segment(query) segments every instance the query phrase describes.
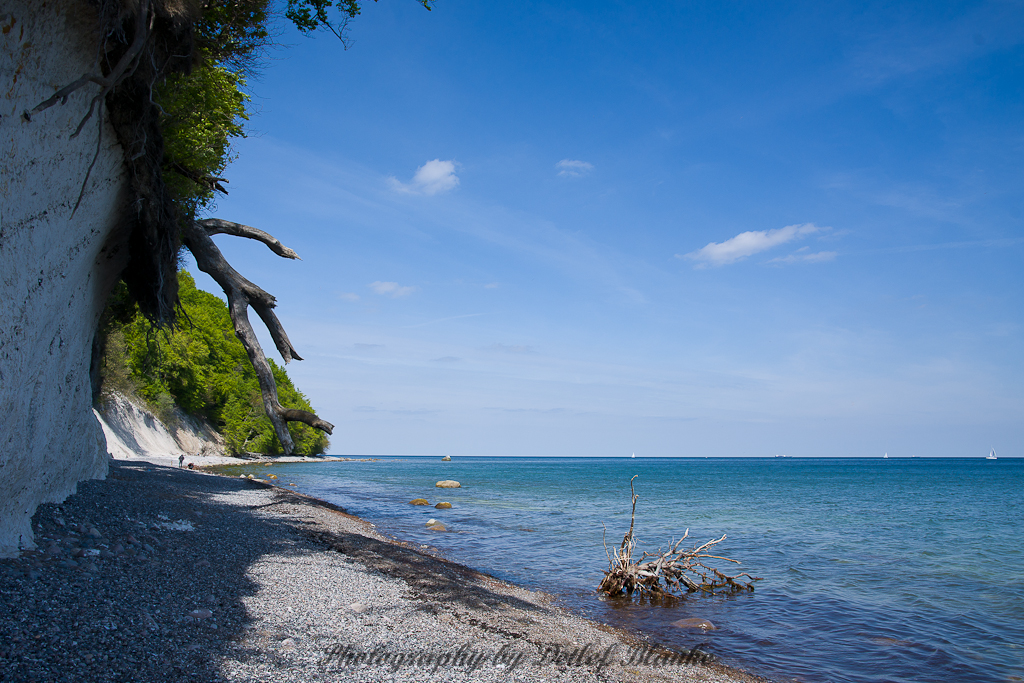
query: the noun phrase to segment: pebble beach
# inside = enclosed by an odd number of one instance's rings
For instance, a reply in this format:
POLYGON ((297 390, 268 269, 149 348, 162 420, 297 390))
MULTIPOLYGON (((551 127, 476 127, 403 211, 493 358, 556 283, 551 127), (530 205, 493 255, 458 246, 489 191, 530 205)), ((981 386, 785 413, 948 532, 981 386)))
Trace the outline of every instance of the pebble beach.
POLYGON ((106 480, 84 482, 66 502, 41 506, 33 519, 37 547, 0 563, 0 679, 14 681, 677 681, 727 683, 765 680, 720 665, 701 651, 666 650, 637 636, 585 619, 558 606, 549 595, 510 584, 441 558, 432 547, 400 542, 378 533, 373 525, 323 501, 267 484, 137 460, 116 460, 106 480))

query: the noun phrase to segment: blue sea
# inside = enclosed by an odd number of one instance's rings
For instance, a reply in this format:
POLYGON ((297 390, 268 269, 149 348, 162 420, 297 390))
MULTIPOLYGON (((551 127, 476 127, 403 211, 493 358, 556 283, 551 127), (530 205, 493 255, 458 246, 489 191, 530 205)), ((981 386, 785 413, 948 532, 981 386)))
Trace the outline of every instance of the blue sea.
POLYGON ((652 641, 713 652, 725 663, 780 681, 918 682, 935 681, 1007 682, 1024 680, 1024 459, 744 459, 512 458, 456 457, 449 463, 433 456, 384 458, 375 461, 283 464, 257 470, 277 474, 279 484, 295 483, 299 491, 337 503, 396 537, 437 548, 447 557, 507 580, 555 594, 563 605, 620 628, 647 634, 652 641), (726 534, 720 553, 741 561, 741 570, 763 578, 752 593, 711 597, 694 595, 658 604, 600 598, 595 590, 608 563, 601 539, 606 527, 608 545, 618 546, 630 522, 629 480, 636 474, 638 550, 659 548, 687 530, 697 543, 726 534), (704 633, 678 629, 671 622, 690 617, 706 618, 718 628, 704 633), (451 510, 411 506, 410 499, 452 502, 451 510), (442 479, 458 479, 463 488, 439 490, 433 484, 442 479), (431 517, 444 522, 449 532, 427 531, 425 521, 431 517))

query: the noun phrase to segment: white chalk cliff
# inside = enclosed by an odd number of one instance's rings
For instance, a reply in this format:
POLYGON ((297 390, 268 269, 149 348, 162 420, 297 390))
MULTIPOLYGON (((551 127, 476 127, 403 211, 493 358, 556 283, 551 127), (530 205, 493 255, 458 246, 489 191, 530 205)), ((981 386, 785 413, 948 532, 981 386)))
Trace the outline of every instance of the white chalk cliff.
POLYGON ((219 456, 224 454, 223 438, 206 423, 184 414, 179 410, 175 411, 174 425, 169 427, 159 420, 152 412, 122 396, 116 394, 105 398, 95 415, 104 433, 107 451, 116 459, 129 459, 150 458, 156 456, 219 456))
POLYGON ((76 139, 70 137, 87 110, 95 89, 81 89, 67 101, 27 120, 22 114, 93 68, 96 55, 96 16, 88 4, 72 0, 11 0, 0 8, 0 309, 0 557, 34 545, 29 521, 39 503, 63 501, 82 479, 105 477, 109 459, 102 430, 92 411, 90 363, 97 322, 126 258, 120 218, 126 203, 123 156, 114 131, 103 117, 94 117, 76 139), (97 131, 102 120, 104 128, 95 163, 77 211, 72 213, 97 148, 97 131))

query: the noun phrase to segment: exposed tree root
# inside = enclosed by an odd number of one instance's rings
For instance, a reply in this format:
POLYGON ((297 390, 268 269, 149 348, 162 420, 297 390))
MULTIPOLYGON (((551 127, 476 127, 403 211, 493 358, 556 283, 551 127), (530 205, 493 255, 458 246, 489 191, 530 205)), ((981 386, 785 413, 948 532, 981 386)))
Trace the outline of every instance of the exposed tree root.
POLYGON ((611 596, 640 594, 661 595, 670 593, 697 592, 709 593, 750 591, 754 589, 753 583, 763 579, 744 573, 729 575, 712 566, 705 564, 705 560, 716 560, 739 564, 737 560, 711 554, 709 550, 725 539, 726 535, 694 547, 680 550, 680 546, 688 536, 688 529, 678 541, 672 542, 667 551, 643 552, 639 560, 632 559, 636 544, 634 533, 636 503, 639 497, 635 492, 633 485, 634 476, 630 481, 632 510, 630 527, 618 549, 611 550, 604 544, 609 563, 609 567, 597 590, 611 596))
POLYGON ((274 297, 249 281, 232 268, 211 238, 212 234, 224 233, 254 239, 263 242, 276 253, 286 258, 299 259, 298 255, 269 234, 251 227, 217 219, 192 222, 183 232, 183 242, 196 259, 199 269, 210 275, 222 288, 226 295, 236 335, 242 343, 257 374, 265 409, 286 454, 290 454, 295 448, 286 423, 290 421, 299 421, 331 434, 334 426, 308 411, 285 408, 279 404, 276 385, 271 368, 258 341, 248 317, 248 307, 252 307, 267 326, 276 346, 286 363, 293 359, 301 360, 273 310, 276 305, 274 297))

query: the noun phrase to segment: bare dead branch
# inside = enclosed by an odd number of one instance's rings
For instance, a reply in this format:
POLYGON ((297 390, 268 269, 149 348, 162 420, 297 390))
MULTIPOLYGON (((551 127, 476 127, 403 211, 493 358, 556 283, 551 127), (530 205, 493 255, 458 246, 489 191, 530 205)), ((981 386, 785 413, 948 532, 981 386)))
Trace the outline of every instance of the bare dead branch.
POLYGON ((747 574, 727 575, 715 567, 704 563, 709 560, 719 560, 739 564, 738 560, 709 554, 709 550, 726 539, 725 535, 689 549, 679 550, 680 546, 688 536, 688 528, 679 540, 670 543, 667 550, 658 550, 654 552, 643 552, 639 560, 632 559, 636 541, 634 534, 635 512, 638 497, 633 486, 634 476, 630 481, 632 508, 630 527, 619 549, 611 552, 604 546, 609 559, 609 567, 597 590, 612 596, 637 593, 662 594, 676 592, 736 592, 753 589, 753 583, 762 579, 747 574))
POLYGON ((294 445, 287 427, 289 421, 301 422, 331 434, 334 426, 308 411, 284 408, 279 402, 276 385, 271 368, 264 354, 248 318, 248 307, 252 307, 265 323, 278 349, 286 363, 293 359, 301 360, 272 309, 276 304, 274 297, 249 281, 232 268, 213 241, 205 224, 213 221, 214 230, 221 224, 238 227, 222 230, 227 233, 257 239, 266 243, 277 252, 271 244, 276 243, 282 250, 294 254, 269 234, 250 227, 214 219, 199 222, 190 222, 183 231, 183 242, 196 259, 199 269, 208 274, 220 285, 228 298, 229 309, 236 335, 242 343, 256 372, 265 409, 286 454, 292 454, 294 445))
POLYGON ((275 253, 285 258, 301 260, 297 253, 286 247, 278 240, 270 234, 256 228, 219 219, 206 219, 197 222, 206 229, 207 235, 225 234, 257 240, 264 243, 275 253))
POLYGON ((175 161, 170 164, 171 170, 187 178, 198 185, 208 188, 211 191, 217 191, 227 195, 230 193, 223 187, 222 183, 228 183, 228 180, 220 177, 203 175, 175 161))

